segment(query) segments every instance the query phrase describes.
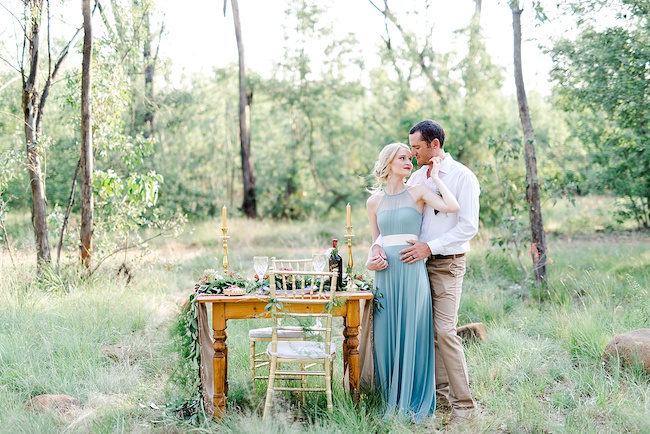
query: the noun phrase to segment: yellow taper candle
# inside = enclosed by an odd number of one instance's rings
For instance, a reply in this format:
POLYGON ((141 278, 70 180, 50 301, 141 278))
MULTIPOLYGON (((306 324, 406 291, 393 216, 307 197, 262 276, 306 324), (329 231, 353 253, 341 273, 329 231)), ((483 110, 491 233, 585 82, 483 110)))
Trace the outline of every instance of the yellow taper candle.
POLYGON ((348 227, 351 226, 351 208, 350 203, 348 203, 346 209, 346 222, 348 227))
POLYGON ((222 229, 225 228, 226 228, 227 210, 226 206, 224 205, 222 209, 222 229))

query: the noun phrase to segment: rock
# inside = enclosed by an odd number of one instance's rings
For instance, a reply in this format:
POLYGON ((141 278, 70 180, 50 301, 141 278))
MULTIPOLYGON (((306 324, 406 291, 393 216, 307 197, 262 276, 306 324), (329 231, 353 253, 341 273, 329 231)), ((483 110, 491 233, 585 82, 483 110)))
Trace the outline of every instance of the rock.
POLYGON ((124 359, 128 359, 131 354, 131 347, 118 344, 111 345, 109 344, 105 344, 101 346, 101 351, 108 357, 115 361, 120 361, 124 359))
POLYGON ((470 340, 473 339, 483 342, 487 340, 486 326, 482 323, 469 323, 471 324, 466 324, 457 328, 457 333, 461 338, 470 340))
POLYGON ((77 410, 80 406, 80 402, 75 398, 67 395, 57 394, 46 394, 33 397, 33 398, 25 403, 25 407, 37 411, 50 411, 58 413, 66 413, 77 410))
POLYGON ((617 360, 619 357, 623 366, 628 366, 633 364, 638 360, 642 365, 645 372, 650 372, 650 329, 640 329, 632 332, 618 334, 612 339, 607 346, 604 353, 603 360, 606 363, 617 360))

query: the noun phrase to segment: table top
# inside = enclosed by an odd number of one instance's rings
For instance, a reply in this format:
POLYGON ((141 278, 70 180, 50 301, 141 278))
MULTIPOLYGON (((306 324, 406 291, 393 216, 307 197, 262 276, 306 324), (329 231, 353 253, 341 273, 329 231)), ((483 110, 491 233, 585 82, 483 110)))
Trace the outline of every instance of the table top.
MULTIPOLYGON (((259 301, 268 302, 270 296, 267 294, 265 295, 249 293, 241 296, 231 296, 220 294, 201 294, 197 296, 197 302, 202 303, 226 302, 228 303, 251 302, 259 301)), ((337 291, 336 296, 338 298, 344 298, 352 300, 369 300, 373 298, 373 295, 371 291, 337 291)), ((279 299, 284 298, 279 290, 277 295, 279 299)), ((323 298, 314 298, 313 301, 323 301, 323 298)), ((310 300, 307 296, 304 300, 310 300)), ((298 297, 296 298, 300 300, 302 298, 298 297)))

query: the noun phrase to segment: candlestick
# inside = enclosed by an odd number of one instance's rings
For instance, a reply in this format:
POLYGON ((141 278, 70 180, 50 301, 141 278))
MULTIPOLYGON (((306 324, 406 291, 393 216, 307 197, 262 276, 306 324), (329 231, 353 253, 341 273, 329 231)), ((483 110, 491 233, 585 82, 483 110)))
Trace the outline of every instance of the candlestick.
POLYGON ((346 207, 346 225, 349 227, 351 227, 351 207, 349 202, 346 207))
POLYGON ((222 229, 225 228, 226 228, 227 214, 227 209, 225 205, 222 208, 222 229))
POLYGON ((222 225, 221 229, 222 233, 221 237, 223 246, 223 256, 222 265, 225 273, 227 273, 229 267, 228 254, 227 239, 230 237, 226 235, 228 230, 227 225, 227 211, 226 206, 223 206, 222 211, 222 225))
POLYGON ((352 238, 354 235, 352 234, 351 215, 351 208, 348 202, 346 209, 346 217, 347 223, 346 230, 346 235, 348 247, 348 252, 347 273, 349 277, 348 282, 348 290, 350 290, 352 286, 353 276, 352 271, 354 264, 352 253, 352 238))

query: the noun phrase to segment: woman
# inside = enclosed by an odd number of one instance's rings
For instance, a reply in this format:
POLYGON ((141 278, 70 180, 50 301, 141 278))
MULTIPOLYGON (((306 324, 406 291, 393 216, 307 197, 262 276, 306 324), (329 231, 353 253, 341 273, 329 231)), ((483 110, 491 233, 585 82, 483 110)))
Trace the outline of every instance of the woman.
POLYGON ((408 246, 407 240, 418 239, 424 206, 430 206, 441 212, 457 212, 459 208, 458 202, 438 176, 441 160, 435 156, 432 160, 431 178, 440 191, 441 197, 424 185, 407 186, 404 181, 411 173, 412 168, 410 147, 401 143, 393 143, 383 148, 375 165, 376 187, 367 202, 367 209, 374 240, 380 235, 389 265, 385 270, 375 272, 374 289, 376 299, 373 332, 375 370, 377 383, 387 402, 387 415, 397 412, 409 417, 418 422, 433 414, 435 409, 435 377, 432 305, 429 284, 424 261, 409 264, 401 261, 399 251, 408 246))

